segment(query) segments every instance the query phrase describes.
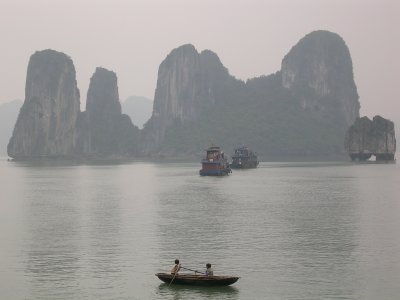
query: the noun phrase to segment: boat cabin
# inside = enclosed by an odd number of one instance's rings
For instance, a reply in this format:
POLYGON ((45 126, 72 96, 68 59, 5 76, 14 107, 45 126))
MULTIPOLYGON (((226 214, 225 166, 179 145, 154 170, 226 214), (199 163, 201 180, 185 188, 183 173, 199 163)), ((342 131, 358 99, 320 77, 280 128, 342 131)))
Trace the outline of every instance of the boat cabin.
POLYGON ((202 168, 199 172, 201 176, 215 176, 228 175, 231 171, 228 161, 220 147, 212 146, 206 150, 206 157, 202 161, 202 168))
POLYGON ((208 148, 206 151, 206 160, 210 162, 212 162, 218 160, 224 159, 224 154, 221 150, 220 147, 216 147, 215 146, 208 148))

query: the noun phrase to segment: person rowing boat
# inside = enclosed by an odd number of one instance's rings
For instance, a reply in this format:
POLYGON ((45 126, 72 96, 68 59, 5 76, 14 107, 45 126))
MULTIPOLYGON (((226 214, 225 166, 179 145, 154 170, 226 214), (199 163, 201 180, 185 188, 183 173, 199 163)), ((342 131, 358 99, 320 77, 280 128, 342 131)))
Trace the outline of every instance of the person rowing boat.
POLYGON ((181 265, 178 259, 175 260, 175 265, 172 267, 171 272, 172 275, 176 274, 182 269, 195 272, 195 274, 200 274, 208 276, 212 276, 214 275, 214 271, 211 264, 209 263, 206 264, 206 268, 204 272, 183 267, 181 265))
POLYGON ((181 263, 180 265, 179 259, 176 259, 175 261, 175 265, 173 266, 171 270, 171 274, 174 275, 178 273, 179 272, 181 268, 181 263))
POLYGON ((208 276, 213 276, 214 272, 214 271, 210 263, 207 263, 206 266, 205 275, 208 276))
POLYGON ((206 263, 206 272, 203 272, 181 266, 179 260, 177 259, 170 273, 159 273, 155 274, 159 279, 170 285, 173 284, 198 285, 205 286, 225 286, 230 285, 236 282, 240 278, 235 276, 215 276, 212 268, 210 263, 206 263), (183 274, 177 273, 182 269, 195 272, 195 275, 189 274, 183 274))

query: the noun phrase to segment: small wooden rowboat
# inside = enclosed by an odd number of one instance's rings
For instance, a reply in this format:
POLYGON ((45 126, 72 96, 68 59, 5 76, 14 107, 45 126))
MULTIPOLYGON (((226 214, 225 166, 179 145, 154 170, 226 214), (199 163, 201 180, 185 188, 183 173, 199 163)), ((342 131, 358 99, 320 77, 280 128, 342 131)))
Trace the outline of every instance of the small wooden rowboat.
POLYGON ((227 286, 232 284, 236 282, 240 277, 224 276, 209 276, 201 275, 183 274, 179 274, 175 275, 166 273, 157 273, 156 276, 161 280, 167 283, 177 284, 190 285, 213 286, 227 286))

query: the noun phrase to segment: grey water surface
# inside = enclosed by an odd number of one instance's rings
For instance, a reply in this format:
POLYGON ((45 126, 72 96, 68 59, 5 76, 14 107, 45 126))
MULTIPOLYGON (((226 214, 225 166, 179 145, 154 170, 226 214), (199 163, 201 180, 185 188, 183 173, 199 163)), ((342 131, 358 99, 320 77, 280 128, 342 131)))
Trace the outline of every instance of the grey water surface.
POLYGON ((400 167, 396 164, 308 163, 261 163, 258 169, 235 171, 229 176, 220 178, 198 176, 199 163, 167 163, 133 162, 122 164, 85 165, 61 163, 31 163, 9 162, 4 159, 0 161, 1 200, 0 205, 0 299, 317 299, 400 299, 400 167), (184 267, 202 270, 207 262, 213 263, 216 275, 240 275, 239 281, 230 287, 218 288, 204 288, 166 285, 153 274, 170 270, 175 258, 179 258, 184 267))

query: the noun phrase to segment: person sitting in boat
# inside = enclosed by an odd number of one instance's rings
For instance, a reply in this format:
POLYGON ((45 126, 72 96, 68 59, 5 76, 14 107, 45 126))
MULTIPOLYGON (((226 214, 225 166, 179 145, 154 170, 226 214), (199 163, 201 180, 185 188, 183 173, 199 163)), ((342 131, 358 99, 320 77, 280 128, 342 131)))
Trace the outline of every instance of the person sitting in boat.
POLYGON ((213 276, 213 269, 210 263, 208 263, 206 264, 206 268, 205 275, 208 276, 213 276))
POLYGON ((175 275, 175 273, 178 273, 181 268, 181 266, 179 260, 180 259, 176 259, 175 261, 175 265, 173 266, 171 270, 171 274, 175 275))

